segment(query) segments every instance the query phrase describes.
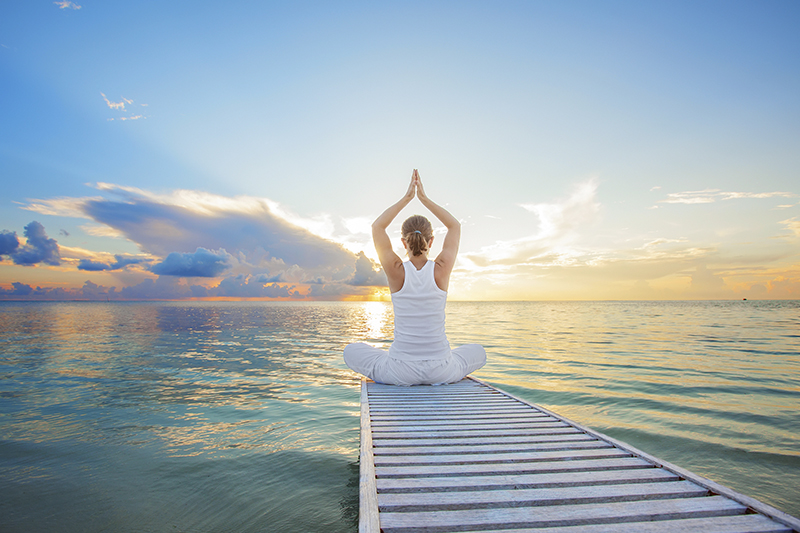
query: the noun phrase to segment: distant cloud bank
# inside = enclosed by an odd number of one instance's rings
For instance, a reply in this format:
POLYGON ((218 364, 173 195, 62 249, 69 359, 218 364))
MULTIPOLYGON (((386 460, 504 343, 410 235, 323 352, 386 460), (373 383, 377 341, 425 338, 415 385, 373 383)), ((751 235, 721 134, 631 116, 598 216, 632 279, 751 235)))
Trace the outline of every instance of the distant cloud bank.
POLYGON ((106 184, 97 184, 101 196, 30 201, 26 208, 37 213, 90 219, 108 231, 98 233, 97 226, 90 226, 92 234, 119 236, 135 243, 142 252, 142 256, 109 255, 69 247, 70 253, 62 260, 58 243, 46 235, 44 227, 36 220, 25 227, 25 242, 21 243, 15 231, 0 231, 0 255, 9 257, 16 265, 59 265, 88 273, 108 273, 112 275, 133 269, 141 281, 137 283, 121 283, 122 289, 89 283, 80 289, 47 289, 19 283, 0 292, 0 297, 19 297, 49 299, 70 298, 129 299, 215 297, 295 298, 335 299, 372 294, 374 287, 385 287, 384 273, 363 252, 355 254, 338 243, 306 229, 316 225, 290 214, 270 199, 247 197, 231 198, 191 191, 176 191, 164 194, 106 184))

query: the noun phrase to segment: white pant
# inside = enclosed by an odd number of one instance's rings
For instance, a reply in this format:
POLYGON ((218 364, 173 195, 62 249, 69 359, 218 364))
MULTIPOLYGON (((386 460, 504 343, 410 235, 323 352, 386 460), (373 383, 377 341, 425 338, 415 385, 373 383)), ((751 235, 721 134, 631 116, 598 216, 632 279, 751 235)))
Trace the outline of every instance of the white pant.
POLYGON ((415 361, 408 361, 392 358, 387 351, 362 343, 353 343, 344 348, 344 360, 349 368, 379 383, 405 386, 425 384, 434 385, 457 382, 470 373, 482 367, 486 362, 486 352, 480 344, 467 344, 451 350, 450 357, 443 359, 415 361))

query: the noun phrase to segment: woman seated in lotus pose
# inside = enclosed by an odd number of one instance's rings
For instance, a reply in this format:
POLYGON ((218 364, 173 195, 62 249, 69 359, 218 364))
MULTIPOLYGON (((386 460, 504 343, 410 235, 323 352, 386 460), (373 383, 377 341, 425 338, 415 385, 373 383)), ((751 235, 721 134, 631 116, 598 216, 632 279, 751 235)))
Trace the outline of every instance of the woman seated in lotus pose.
POLYGON ((480 344, 470 344, 451 349, 445 330, 445 309, 449 279, 455 263, 459 246, 461 227, 457 219, 426 196, 417 170, 414 169, 409 187, 403 198, 383 212, 372 225, 373 240, 382 266, 387 277, 394 310, 394 340, 388 352, 364 343, 349 344, 344 351, 344 359, 348 367, 380 383, 406 386, 422 384, 436 385, 456 382, 486 363, 486 352, 480 344), (415 196, 447 229, 442 250, 434 261, 427 256, 434 239, 430 222, 424 216, 416 215, 409 218, 402 225, 402 241, 409 259, 405 262, 395 254, 386 229, 398 214, 415 196))

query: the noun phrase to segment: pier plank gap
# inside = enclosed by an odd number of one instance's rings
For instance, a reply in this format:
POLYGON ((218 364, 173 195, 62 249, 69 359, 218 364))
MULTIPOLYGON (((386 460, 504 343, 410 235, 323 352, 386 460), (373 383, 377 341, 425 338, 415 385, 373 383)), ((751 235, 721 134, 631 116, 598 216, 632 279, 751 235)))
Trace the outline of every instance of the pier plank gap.
POLYGON ((613 533, 622 532, 655 533, 699 531, 703 533, 800 532, 800 520, 767 505, 525 401, 470 376, 457 383, 441 386, 395 387, 362 380, 361 397, 360 506, 359 529, 360 533, 461 532, 613 533))

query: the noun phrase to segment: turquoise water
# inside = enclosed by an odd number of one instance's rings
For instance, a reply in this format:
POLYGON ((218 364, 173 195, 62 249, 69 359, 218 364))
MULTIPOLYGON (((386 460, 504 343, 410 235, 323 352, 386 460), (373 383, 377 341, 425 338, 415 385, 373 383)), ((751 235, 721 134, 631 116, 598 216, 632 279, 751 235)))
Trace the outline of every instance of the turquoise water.
MULTIPOLYGON (((363 340, 388 347, 391 337, 391 306, 383 303, 4 303, 0 304, 0 529, 4 531, 297 531, 355 531, 358 501, 358 378, 344 366, 340 353, 346 343, 363 340)), ((478 341, 486 347, 490 363, 475 375, 510 392, 794 514, 800 514, 800 340, 800 302, 605 302, 449 303, 448 330, 452 345, 478 341)))

